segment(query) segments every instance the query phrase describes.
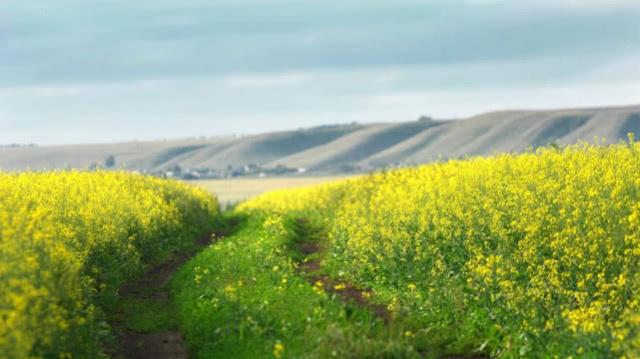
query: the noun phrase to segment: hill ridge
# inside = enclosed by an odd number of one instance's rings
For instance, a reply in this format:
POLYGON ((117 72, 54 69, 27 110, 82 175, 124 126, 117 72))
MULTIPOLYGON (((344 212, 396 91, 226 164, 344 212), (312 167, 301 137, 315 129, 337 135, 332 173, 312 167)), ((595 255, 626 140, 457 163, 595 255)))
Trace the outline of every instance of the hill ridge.
POLYGON ((326 173, 360 172, 389 167, 420 164, 440 159, 492 154, 500 152, 516 152, 550 143, 569 144, 581 141, 593 142, 595 138, 606 138, 608 143, 626 140, 628 131, 640 139, 640 105, 591 108, 570 108, 550 110, 516 110, 494 111, 458 120, 435 120, 423 118, 417 121, 362 124, 326 125, 287 131, 283 130, 253 135, 154 141, 142 141, 102 144, 8 147, 0 147, 0 169, 12 171, 95 167, 104 163, 106 157, 113 155, 118 168, 147 172, 164 173, 190 169, 201 169, 194 175, 222 176, 265 173, 280 174, 289 172, 326 173))

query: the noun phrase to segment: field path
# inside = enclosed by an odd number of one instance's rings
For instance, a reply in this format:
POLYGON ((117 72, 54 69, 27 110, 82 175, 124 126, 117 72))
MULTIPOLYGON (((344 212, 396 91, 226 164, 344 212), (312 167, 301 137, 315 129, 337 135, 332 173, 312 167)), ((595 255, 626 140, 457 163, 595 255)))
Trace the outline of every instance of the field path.
POLYGON ((373 303, 369 300, 373 294, 371 290, 359 288, 351 283, 343 281, 338 281, 324 274, 320 274, 322 259, 324 253, 322 245, 327 241, 320 229, 314 228, 308 220, 304 218, 300 218, 296 220, 295 226, 297 241, 297 250, 302 256, 299 268, 306 278, 312 285, 322 287, 325 292, 336 295, 344 301, 368 310, 373 313, 387 324, 393 319, 386 306, 373 303))
MULTIPOLYGON (((125 285, 120 289, 120 296, 121 300, 145 301, 161 307, 170 307, 171 300, 168 285, 171 278, 175 272, 202 249, 222 237, 217 235, 206 234, 199 238, 194 247, 188 251, 177 253, 169 260, 151 269, 141 279, 125 285)), ((126 329, 122 323, 114 324, 114 331, 117 332, 119 348, 114 357, 128 359, 181 359, 188 358, 188 353, 185 342, 179 330, 172 330, 160 332, 139 332, 126 329)))
MULTIPOLYGON (((324 250, 323 246, 326 241, 325 235, 321 229, 313 226, 310 221, 304 218, 300 218, 295 221, 296 243, 296 250, 301 254, 299 269, 309 283, 317 287, 321 287, 325 292, 335 295, 343 300, 344 302, 352 304, 369 311, 384 321, 385 325, 391 325, 393 318, 391 314, 385 305, 374 303, 370 301, 373 293, 370 289, 364 289, 345 281, 339 281, 328 276, 322 273, 322 258, 324 254, 324 250)), ((462 354, 444 355, 441 359, 488 359, 491 357, 484 355, 472 354, 468 355, 462 354)), ((427 357, 424 353, 420 353, 422 357, 427 357)))

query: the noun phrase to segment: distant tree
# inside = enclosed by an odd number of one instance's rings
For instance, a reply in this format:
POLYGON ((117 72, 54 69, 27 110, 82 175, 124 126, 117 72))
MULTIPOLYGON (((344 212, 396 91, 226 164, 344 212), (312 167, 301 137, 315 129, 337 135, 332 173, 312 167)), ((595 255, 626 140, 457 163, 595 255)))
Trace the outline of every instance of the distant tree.
POLYGON ((113 155, 109 155, 105 160, 105 166, 106 168, 110 168, 114 167, 116 163, 115 156, 113 155))
POLYGON ((432 117, 423 115, 419 117, 418 121, 424 122, 428 122, 433 120, 433 118, 432 117))

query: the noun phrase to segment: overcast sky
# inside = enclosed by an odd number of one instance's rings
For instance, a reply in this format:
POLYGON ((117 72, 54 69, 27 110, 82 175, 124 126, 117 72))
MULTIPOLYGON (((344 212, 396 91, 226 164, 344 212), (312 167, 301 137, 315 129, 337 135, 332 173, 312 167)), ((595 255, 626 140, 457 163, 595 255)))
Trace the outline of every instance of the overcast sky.
POLYGON ((616 105, 640 103, 640 1, 636 0, 351 0, 55 0, 0 0, 0 143, 76 143, 169 138, 236 133, 250 133, 331 123, 413 120, 422 114, 443 118, 457 118, 497 109, 616 105))

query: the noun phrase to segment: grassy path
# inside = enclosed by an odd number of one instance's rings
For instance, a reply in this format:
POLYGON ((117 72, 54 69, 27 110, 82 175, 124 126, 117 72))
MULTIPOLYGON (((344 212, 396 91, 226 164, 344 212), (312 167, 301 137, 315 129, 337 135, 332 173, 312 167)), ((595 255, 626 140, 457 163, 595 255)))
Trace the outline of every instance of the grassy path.
POLYGON ((308 220, 303 218, 299 218, 293 222, 296 256, 299 262, 299 270, 308 281, 313 285, 322 288, 325 292, 338 297, 344 301, 370 311, 389 325, 392 318, 386 306, 371 302, 372 291, 368 289, 363 289, 358 287, 351 283, 343 281, 338 281, 323 273, 322 266, 322 261, 324 254, 323 247, 326 243, 325 233, 321 227, 315 226, 308 220))
POLYGON ((169 261, 151 270, 142 278, 123 287, 120 292, 121 299, 110 315, 118 336, 120 351, 115 354, 116 358, 327 358, 365 358, 369 357, 404 358, 435 357, 421 349, 402 322, 393 319, 386 306, 372 301, 372 292, 331 276, 324 270, 322 263, 326 241, 323 229, 307 220, 298 218, 253 216, 249 218, 230 213, 227 228, 236 228, 225 240, 210 246, 212 236, 203 236, 191 250, 177 254, 169 261))
POLYGON ((189 357, 187 347, 179 328, 179 323, 176 313, 175 306, 170 294, 169 283, 174 273, 201 250, 216 240, 222 237, 222 233, 203 235, 187 250, 176 253, 167 261, 158 265, 150 270, 139 279, 121 287, 117 304, 109 310, 112 324, 117 335, 117 348, 113 354, 114 358, 135 358, 180 359, 189 357))
POLYGON ((318 271, 312 270, 321 253, 316 250, 309 251, 312 242, 320 239, 319 232, 304 223, 277 217, 252 217, 244 221, 237 232, 214 246, 208 247, 179 270, 171 283, 182 328, 193 356, 199 358, 363 358, 367 357, 418 358, 422 356, 412 346, 411 340, 400 327, 380 316, 367 305, 362 305, 356 298, 365 299, 365 291, 356 291, 355 287, 330 280, 318 271))
MULTIPOLYGON (((373 313, 378 319, 382 320, 390 330, 398 330, 398 323, 393 323, 393 317, 385 305, 376 303, 371 300, 373 294, 372 290, 361 288, 347 281, 336 280, 330 276, 323 270, 322 261, 325 255, 324 248, 326 244, 326 234, 322 227, 315 225, 305 218, 299 218, 292 222, 294 237, 293 243, 295 248, 294 257, 299 263, 298 269, 308 282, 316 287, 321 288, 330 295, 348 304, 373 313)), ((444 359, 488 359, 485 355, 472 354, 468 355, 441 355, 430 353, 426 353, 417 348, 415 356, 424 357, 440 357, 444 359)))

